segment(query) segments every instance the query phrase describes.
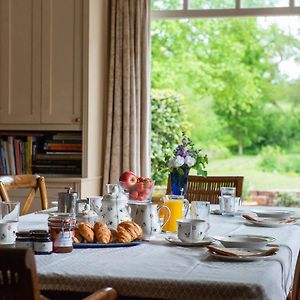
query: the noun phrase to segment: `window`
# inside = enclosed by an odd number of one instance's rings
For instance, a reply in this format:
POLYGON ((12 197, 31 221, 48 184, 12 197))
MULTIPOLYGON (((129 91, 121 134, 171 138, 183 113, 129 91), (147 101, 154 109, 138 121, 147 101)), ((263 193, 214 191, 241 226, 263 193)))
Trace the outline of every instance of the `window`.
MULTIPOLYGON (((295 32, 300 28, 300 0, 266 1, 261 0, 257 1, 244 0, 236 1, 201 1, 193 0, 177 1, 174 9, 175 1, 163 1, 164 8, 156 0, 156 7, 153 11, 153 24, 161 22, 160 27, 153 25, 153 45, 157 47, 160 57, 152 56, 153 60, 161 60, 162 64, 158 66, 155 61, 152 70, 154 75, 161 80, 160 85, 154 88, 166 88, 173 89, 183 95, 192 106, 191 112, 197 120, 197 126, 203 130, 196 136, 201 140, 200 147, 204 149, 209 149, 203 143, 212 137, 216 137, 212 144, 217 148, 210 148, 210 154, 221 150, 221 140, 222 136, 218 136, 225 122, 218 124, 219 116, 215 111, 209 110, 212 105, 213 93, 204 94, 212 85, 214 93, 220 88, 220 93, 217 97, 223 101, 232 91, 221 89, 222 85, 239 89, 239 82, 243 80, 245 88, 248 82, 253 82, 253 86, 248 86, 249 90, 245 89, 243 95, 234 94, 235 98, 239 97, 246 98, 252 93, 253 97, 259 98, 261 93, 265 96, 260 99, 274 98, 274 103, 261 103, 267 120, 277 115, 272 122, 266 123, 259 130, 265 134, 254 149, 242 156, 228 154, 227 162, 221 160, 214 162, 212 158, 208 165, 209 175, 227 174, 236 175, 236 170, 245 176, 248 190, 267 189, 284 189, 299 190, 300 168, 300 135, 296 134, 293 139, 287 139, 287 144, 282 143, 277 149, 277 143, 282 134, 285 127, 295 131, 293 126, 299 126, 299 115, 300 111, 299 98, 300 73, 296 71, 293 79, 290 73, 292 64, 290 60, 296 59, 296 64, 300 57, 300 49, 299 45, 300 29, 292 45, 284 42, 280 44, 287 45, 288 51, 283 58, 280 51, 276 55, 276 41, 282 35, 275 27, 265 35, 262 29, 270 27, 271 22, 279 22, 286 25, 286 31, 295 32), (270 71, 263 70, 259 87, 255 86, 258 77, 248 68, 252 63, 239 64, 238 52, 243 50, 249 45, 249 55, 246 59, 254 59, 259 64, 268 61, 270 65, 270 71), (275 169, 269 172, 251 169, 253 165, 259 164, 260 158, 265 158, 264 167, 269 170, 277 166, 265 165, 273 162, 286 169, 282 172, 275 169), (262 56, 263 61, 259 60, 255 54, 255 49, 263 50, 269 48, 275 50, 270 56, 262 56), (279 120, 285 113, 290 116, 279 125, 279 120), (215 81, 225 70, 224 76, 219 83, 215 81), (277 137, 272 140, 266 140, 271 137, 271 130, 277 137), (170 35, 165 35, 166 29, 174 30, 170 35), (205 131, 206 124, 214 124, 210 129, 205 131), (189 54, 193 51, 197 54, 196 60, 189 54), (244 32, 244 35, 234 36, 234 32, 244 32), (249 31, 249 26, 254 27, 253 36, 249 31), (229 65, 221 64, 227 60, 233 64, 229 65), (186 61, 190 62, 191 67, 183 65, 186 61), (206 118, 211 118, 212 122, 205 123, 206 118), (286 83, 282 80, 281 75, 287 78, 286 83), (246 16, 252 18, 228 18, 246 16), (177 26, 166 22, 177 22, 177 26), (182 56, 177 55, 180 51, 184 52, 182 56), (248 42, 254 37, 253 44, 248 42), (187 87, 190 81, 192 88, 187 87), (299 170, 295 169, 299 162, 299 170), (172 9, 166 8, 172 4, 172 9), (178 22, 183 26, 178 28, 178 22), (264 79, 268 85, 263 85, 264 79), (193 95, 191 89, 196 91, 193 95), (293 122, 292 115, 296 117, 293 122), (268 75, 273 80, 268 80, 268 75), (287 93, 291 96, 288 100, 287 93), (266 91, 271 92, 267 96, 266 91), (176 63, 179 56, 180 61, 176 63), (289 72, 284 74, 283 70, 289 72), (178 85, 174 86, 176 81, 178 85), (276 123, 277 127, 272 125, 276 123)), ((281 195, 282 201, 289 202, 295 201, 285 195, 281 195)), ((229 136, 223 145, 231 147, 232 141, 229 136)), ((257 195, 262 198, 267 199, 267 195, 257 195)), ((194 131, 191 136, 194 142, 194 131)), ((254 120, 249 123, 257 124, 254 120)))

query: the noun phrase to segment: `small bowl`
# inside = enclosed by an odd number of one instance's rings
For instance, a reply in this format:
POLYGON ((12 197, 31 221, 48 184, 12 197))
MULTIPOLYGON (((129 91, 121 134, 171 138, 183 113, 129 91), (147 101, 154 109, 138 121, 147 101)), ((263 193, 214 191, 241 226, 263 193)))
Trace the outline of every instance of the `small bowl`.
POLYGON ((257 249, 261 249, 266 247, 267 245, 271 240, 271 238, 267 238, 262 236, 240 235, 229 235, 227 236, 218 236, 214 237, 214 239, 220 242, 224 247, 229 248, 242 248, 257 249))

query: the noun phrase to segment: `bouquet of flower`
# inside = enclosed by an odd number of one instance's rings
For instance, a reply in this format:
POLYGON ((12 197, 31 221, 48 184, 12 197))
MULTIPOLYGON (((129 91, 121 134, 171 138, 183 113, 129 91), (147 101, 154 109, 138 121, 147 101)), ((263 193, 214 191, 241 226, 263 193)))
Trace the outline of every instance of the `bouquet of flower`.
POLYGON ((177 146, 173 153, 173 156, 169 159, 168 166, 170 172, 172 172, 175 168, 179 174, 184 174, 184 170, 194 168, 197 170, 197 174, 206 176, 207 172, 205 169, 206 165, 208 162, 208 158, 206 154, 202 154, 200 149, 195 149, 193 144, 191 140, 187 137, 185 132, 182 133, 182 139, 181 144, 177 146))

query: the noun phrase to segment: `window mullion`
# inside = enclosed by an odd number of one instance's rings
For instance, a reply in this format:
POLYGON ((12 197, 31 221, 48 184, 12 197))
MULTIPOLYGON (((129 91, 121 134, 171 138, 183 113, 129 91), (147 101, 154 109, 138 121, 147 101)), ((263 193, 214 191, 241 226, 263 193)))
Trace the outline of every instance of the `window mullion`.
POLYGON ((236 5, 235 4, 236 8, 236 9, 240 9, 241 7, 241 0, 237 0, 235 1, 236 5))
POLYGON ((289 0, 289 5, 290 7, 294 7, 295 5, 295 1, 293 0, 289 0))
POLYGON ((189 2, 188 4, 189 0, 184 0, 183 3, 183 9, 184 11, 188 10, 188 6, 189 2))

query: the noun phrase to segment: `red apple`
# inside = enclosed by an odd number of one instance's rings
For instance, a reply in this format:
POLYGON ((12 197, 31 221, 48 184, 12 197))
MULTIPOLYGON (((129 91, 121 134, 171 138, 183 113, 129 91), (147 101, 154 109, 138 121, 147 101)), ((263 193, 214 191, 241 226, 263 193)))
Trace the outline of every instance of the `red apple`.
POLYGON ((138 177, 137 180, 137 182, 144 182, 144 178, 142 177, 138 177))
POLYGON ((132 191, 130 194, 130 199, 135 200, 138 198, 138 192, 136 191, 132 191))
POLYGON ((151 189, 152 187, 152 182, 150 178, 145 178, 144 180, 145 186, 146 188, 151 189))
POLYGON ((144 186, 143 182, 139 182, 134 185, 136 186, 134 186, 136 191, 140 193, 143 192, 144 188, 144 186))
POLYGON ((144 200, 144 194, 143 196, 142 194, 138 196, 137 199, 137 200, 142 201, 144 200))
POLYGON ((122 184, 122 187, 126 190, 128 190, 137 183, 137 177, 134 173, 130 171, 125 171, 127 172, 124 172, 120 175, 119 180, 122 184))

